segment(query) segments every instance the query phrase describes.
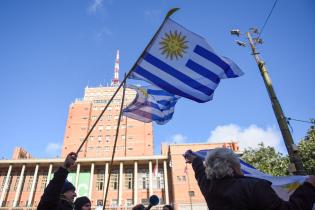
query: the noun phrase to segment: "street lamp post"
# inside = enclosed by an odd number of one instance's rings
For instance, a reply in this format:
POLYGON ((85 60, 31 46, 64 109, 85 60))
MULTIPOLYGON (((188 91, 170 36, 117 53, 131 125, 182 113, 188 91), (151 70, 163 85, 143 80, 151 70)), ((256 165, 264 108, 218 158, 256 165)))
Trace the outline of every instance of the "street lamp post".
MULTIPOLYGON (((298 155, 297 146, 295 145, 287 123, 287 119, 284 114, 279 101, 273 88, 271 80, 268 73, 264 62, 259 56, 259 54, 256 49, 255 44, 261 44, 264 42, 259 37, 255 38, 252 38, 251 33, 259 35, 258 29, 252 28, 245 33, 252 51, 252 55, 253 55, 258 66, 263 79, 271 101, 274 113, 276 117, 278 124, 280 128, 283 139, 288 152, 291 164, 290 163, 289 171, 300 175, 306 175, 306 172, 303 166, 300 156, 298 155)), ((240 30, 236 29, 231 31, 231 34, 234 35, 240 36, 241 34, 240 30)), ((246 46, 246 43, 239 40, 235 42, 240 46, 246 46)))

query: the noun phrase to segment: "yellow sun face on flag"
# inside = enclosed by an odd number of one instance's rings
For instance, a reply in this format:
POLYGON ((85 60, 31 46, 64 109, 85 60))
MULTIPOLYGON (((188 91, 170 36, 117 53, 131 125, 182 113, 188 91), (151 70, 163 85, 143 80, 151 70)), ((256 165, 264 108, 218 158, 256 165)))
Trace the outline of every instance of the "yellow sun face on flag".
POLYGON ((184 51, 188 48, 186 44, 188 41, 186 40, 186 36, 184 36, 180 33, 178 33, 175 29, 175 32, 170 31, 169 33, 165 33, 165 35, 162 39, 159 44, 161 45, 160 50, 163 52, 161 53, 167 57, 165 58, 170 58, 172 61, 174 57, 175 58, 178 59, 183 56, 186 51, 184 51))
POLYGON ((138 89, 143 95, 144 96, 147 98, 148 96, 147 90, 143 88, 138 88, 138 89))

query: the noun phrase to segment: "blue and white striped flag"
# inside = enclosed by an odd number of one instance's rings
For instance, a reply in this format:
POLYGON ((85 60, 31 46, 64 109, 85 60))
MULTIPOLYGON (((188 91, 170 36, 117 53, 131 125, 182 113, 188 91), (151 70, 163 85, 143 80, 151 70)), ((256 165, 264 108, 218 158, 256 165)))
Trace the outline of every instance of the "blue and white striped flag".
POLYGON ((132 73, 128 78, 144 80, 161 88, 172 94, 184 97, 201 103, 209 101, 213 98, 213 94, 221 79, 241 76, 243 73, 237 65, 230 59, 217 55, 204 38, 186 29, 182 26, 168 18, 152 43, 147 49, 137 63, 132 73))
MULTIPOLYGON (((290 197, 290 195, 300 186, 300 184, 301 186, 308 176, 272 176, 268 174, 266 174, 258 170, 254 167, 242 160, 240 160, 241 169, 243 172, 245 176, 268 180, 272 183, 272 187, 279 197, 286 201, 288 201, 290 197)), ((201 151, 194 152, 192 153, 199 157, 203 160, 205 160, 207 153, 210 150, 199 150, 201 151)), ((313 210, 315 210, 315 206, 314 204, 313 210)))
POLYGON ((166 124, 172 117, 174 113, 174 108, 176 103, 180 97, 169 93, 155 86, 151 85, 149 86, 145 86, 139 87, 133 86, 129 86, 129 88, 134 89, 137 93, 136 97, 132 103, 126 107, 123 111, 123 115, 141 121, 146 122, 150 122, 154 121, 158 124, 166 124))

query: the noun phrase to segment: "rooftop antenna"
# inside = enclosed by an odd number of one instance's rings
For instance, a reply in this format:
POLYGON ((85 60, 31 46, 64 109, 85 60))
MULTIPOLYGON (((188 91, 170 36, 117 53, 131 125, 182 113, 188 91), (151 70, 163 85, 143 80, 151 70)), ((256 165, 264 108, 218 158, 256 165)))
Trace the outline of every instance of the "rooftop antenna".
POLYGON ((115 65, 114 70, 114 77, 111 83, 111 86, 118 86, 120 84, 119 79, 119 61, 120 63, 119 54, 119 50, 118 48, 116 55, 115 65))

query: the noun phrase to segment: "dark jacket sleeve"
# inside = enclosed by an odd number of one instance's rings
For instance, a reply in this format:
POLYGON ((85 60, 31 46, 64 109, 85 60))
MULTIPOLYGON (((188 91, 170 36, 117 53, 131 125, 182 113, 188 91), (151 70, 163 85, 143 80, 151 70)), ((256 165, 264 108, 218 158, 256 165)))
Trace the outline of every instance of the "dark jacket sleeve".
POLYGON ((313 205, 315 201, 315 188, 309 183, 305 183, 296 190, 290 197, 289 201, 284 201, 280 198, 278 196, 275 192, 271 187, 270 183, 263 181, 256 183, 254 191, 255 200, 257 205, 260 209, 281 210, 312 210, 313 205))
POLYGON ((38 206, 36 210, 53 210, 57 209, 59 203, 60 197, 60 193, 68 174, 68 172, 65 168, 61 167, 54 173, 55 174, 53 178, 45 189, 38 206))
POLYGON ((198 183, 200 189, 205 198, 207 197, 207 188, 208 190, 210 185, 210 181, 211 180, 207 179, 205 172, 205 168, 202 160, 198 157, 197 157, 193 160, 192 165, 193 169, 195 173, 195 177, 198 183))

